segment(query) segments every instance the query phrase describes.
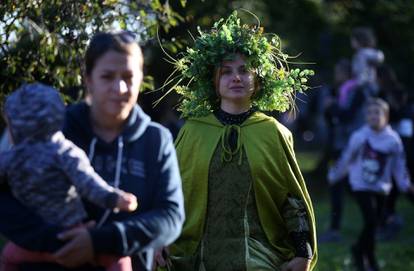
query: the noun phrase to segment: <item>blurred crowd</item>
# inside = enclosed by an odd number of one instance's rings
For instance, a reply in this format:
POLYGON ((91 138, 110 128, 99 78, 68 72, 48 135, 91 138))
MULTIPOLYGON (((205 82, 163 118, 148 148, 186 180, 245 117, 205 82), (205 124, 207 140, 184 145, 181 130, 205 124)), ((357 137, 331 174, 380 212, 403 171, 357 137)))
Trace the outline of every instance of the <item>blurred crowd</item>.
MULTIPOLYGON (((375 240, 391 240, 395 238, 404 224, 404 218, 397 213, 396 204, 402 192, 410 192, 406 188, 414 171, 413 132, 414 104, 410 102, 408 89, 400 82, 392 66, 388 64, 383 52, 377 47, 374 33, 371 29, 363 27, 353 29, 349 42, 354 52, 352 58, 342 58, 337 61, 333 70, 333 81, 330 85, 323 83, 308 96, 302 96, 305 101, 300 108, 298 121, 292 127, 305 144, 313 141, 324 142, 322 156, 316 170, 319 175, 326 176, 330 195, 330 222, 327 229, 320 225, 318 239, 320 243, 331 242, 339 242, 343 240, 341 232, 345 195, 346 191, 351 194, 361 209, 364 225, 356 243, 352 247, 351 254, 358 270, 380 270, 374 256, 374 240, 371 248, 358 248, 358 242, 366 242, 366 236, 375 235, 375 240), (377 173, 369 186, 354 185, 355 173, 359 169, 364 175, 367 170, 377 173), (345 175, 341 176, 342 180, 333 181, 335 173, 329 172, 334 166, 347 167, 345 175), (401 145, 401 152, 384 147, 386 140, 393 136, 397 145, 401 145), (365 145, 355 146, 359 142, 355 138, 360 137, 365 126, 374 133, 367 133, 365 145), (381 190, 375 183, 383 178, 387 179, 389 174, 390 188, 381 190), (363 194, 362 199, 358 194, 362 191, 374 194, 363 194), (379 129, 375 128, 373 121, 378 121, 379 129), (387 174, 387 165, 391 168, 387 174), (370 111, 373 103, 375 108, 370 111), (345 164, 346 159, 350 165, 345 164), (349 155, 355 157, 343 157, 349 155), (397 157, 399 152, 401 157, 397 157)), ((365 175, 355 177, 363 179, 365 175)))

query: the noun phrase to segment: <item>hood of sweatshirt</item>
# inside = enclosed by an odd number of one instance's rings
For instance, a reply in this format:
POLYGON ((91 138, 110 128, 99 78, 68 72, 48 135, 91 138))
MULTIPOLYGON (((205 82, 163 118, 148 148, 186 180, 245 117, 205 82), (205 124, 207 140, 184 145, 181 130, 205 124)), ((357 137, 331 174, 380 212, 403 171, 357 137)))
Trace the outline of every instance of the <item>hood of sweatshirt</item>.
MULTIPOLYGON (((67 137, 71 139, 75 138, 79 139, 79 143, 89 145, 92 140, 96 137, 92 129, 92 125, 90 121, 90 107, 84 102, 83 102, 69 106, 66 113, 66 117, 64 131, 67 137)), ((144 134, 144 133, 151 121, 150 117, 146 114, 143 111, 138 105, 135 105, 132 110, 128 118, 121 134, 124 142, 129 142, 134 141, 144 134)))

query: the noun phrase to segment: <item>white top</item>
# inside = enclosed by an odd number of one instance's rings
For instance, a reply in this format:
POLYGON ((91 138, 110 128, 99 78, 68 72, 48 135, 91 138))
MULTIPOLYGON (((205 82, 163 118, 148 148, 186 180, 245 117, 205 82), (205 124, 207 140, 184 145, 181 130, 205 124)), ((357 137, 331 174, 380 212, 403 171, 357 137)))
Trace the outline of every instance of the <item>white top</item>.
POLYGON ((387 194, 390 192, 392 185, 392 176, 396 180, 398 188, 403 192, 407 191, 410 185, 410 181, 406 165, 404 150, 400 137, 390 126, 386 126, 383 130, 378 132, 371 129, 369 126, 365 125, 353 133, 347 147, 343 152, 337 164, 331 168, 328 174, 328 179, 331 183, 335 183, 349 174, 349 180, 353 191, 372 191, 387 194))

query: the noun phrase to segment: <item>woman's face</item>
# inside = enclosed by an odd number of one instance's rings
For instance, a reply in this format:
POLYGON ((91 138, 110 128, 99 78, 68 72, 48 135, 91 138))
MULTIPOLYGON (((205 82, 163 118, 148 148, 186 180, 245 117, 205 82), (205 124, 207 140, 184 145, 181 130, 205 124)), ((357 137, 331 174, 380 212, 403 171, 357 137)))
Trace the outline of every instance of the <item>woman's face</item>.
POLYGON ((142 55, 139 48, 132 48, 129 54, 119 52, 112 50, 108 51, 97 60, 94 67, 91 72, 86 78, 86 82, 88 91, 88 97, 95 116, 104 120, 114 120, 123 121, 127 119, 131 110, 137 101, 139 92, 143 77, 142 64, 143 62, 142 55))
POLYGON ((248 70, 246 62, 243 56, 238 53, 233 60, 228 61, 224 61, 221 66, 218 70, 218 81, 216 85, 218 89, 218 93, 222 102, 224 101, 228 101, 240 103, 250 103, 251 96, 253 95, 255 88, 255 76, 253 72, 248 70))
POLYGON ((386 115, 383 109, 378 105, 373 104, 367 107, 367 113, 366 117, 368 125, 374 130, 379 131, 383 129, 387 124, 388 120, 386 115))

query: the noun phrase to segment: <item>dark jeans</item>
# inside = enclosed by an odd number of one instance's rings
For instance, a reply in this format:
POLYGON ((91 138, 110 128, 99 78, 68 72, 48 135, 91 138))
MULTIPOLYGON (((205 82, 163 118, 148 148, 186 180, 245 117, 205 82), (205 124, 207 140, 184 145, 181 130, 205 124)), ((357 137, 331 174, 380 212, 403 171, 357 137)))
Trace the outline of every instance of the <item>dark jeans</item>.
POLYGON ((358 191, 353 193, 362 215, 363 221, 363 227, 358 237, 357 241, 355 245, 363 254, 369 258, 375 259, 374 253, 375 249, 375 234, 376 230, 382 219, 386 196, 385 195, 373 192, 364 192, 358 191))
POLYGON ((343 213, 344 199, 345 190, 347 190, 348 182, 348 177, 345 177, 345 179, 341 180, 334 184, 329 187, 330 191, 331 213, 331 220, 330 229, 335 230, 339 230, 341 225, 343 213))

